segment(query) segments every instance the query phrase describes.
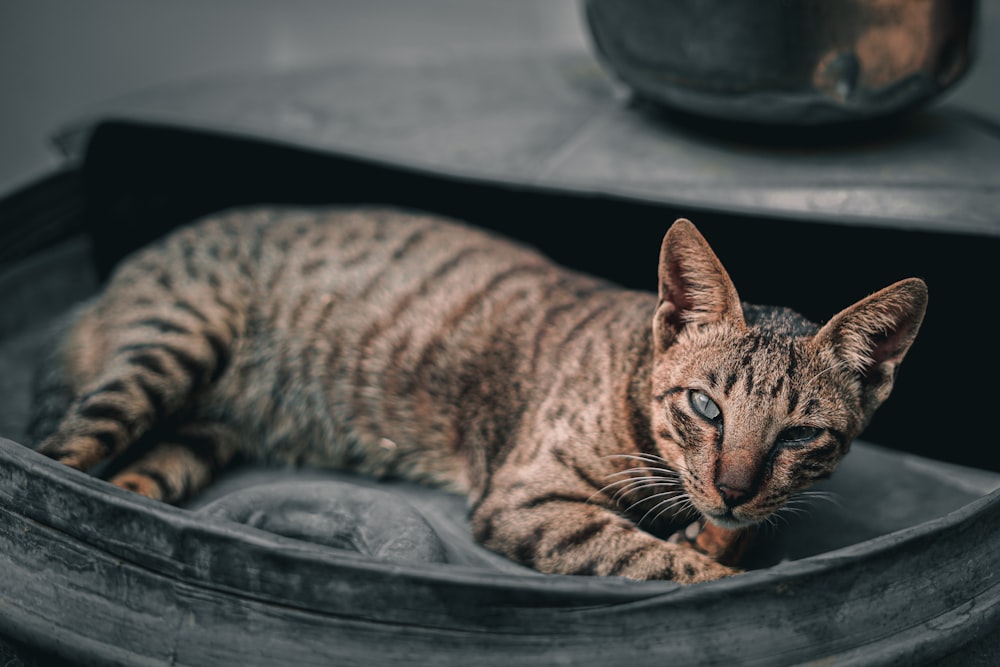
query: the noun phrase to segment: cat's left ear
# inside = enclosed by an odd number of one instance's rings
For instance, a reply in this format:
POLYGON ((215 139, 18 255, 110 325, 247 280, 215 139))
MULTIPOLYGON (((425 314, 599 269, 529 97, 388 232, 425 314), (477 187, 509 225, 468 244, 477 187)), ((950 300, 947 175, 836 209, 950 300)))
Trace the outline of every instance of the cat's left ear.
POLYGON ((890 394, 898 367, 914 341, 924 316, 928 298, 926 285, 921 279, 912 278, 900 281, 873 294, 837 314, 813 338, 818 343, 831 345, 841 360, 863 377, 865 392, 865 411, 869 416, 890 394))
POLYGON ((659 265, 659 301, 653 323, 653 337, 658 350, 666 349, 682 327, 691 324, 698 325, 725 320, 740 327, 745 325, 739 296, 726 270, 705 239, 690 221, 678 218, 667 232, 662 243, 659 265))

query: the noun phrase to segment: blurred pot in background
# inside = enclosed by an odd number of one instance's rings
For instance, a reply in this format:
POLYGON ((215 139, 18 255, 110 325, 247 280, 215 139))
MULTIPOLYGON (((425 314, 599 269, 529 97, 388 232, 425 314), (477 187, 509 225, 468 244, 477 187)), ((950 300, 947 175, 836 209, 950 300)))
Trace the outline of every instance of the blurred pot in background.
POLYGON ((607 67, 639 95, 667 107, 695 115, 731 121, 776 124, 815 125, 887 116, 925 103, 955 84, 970 67, 977 0, 583 0, 589 30, 598 56, 607 67))

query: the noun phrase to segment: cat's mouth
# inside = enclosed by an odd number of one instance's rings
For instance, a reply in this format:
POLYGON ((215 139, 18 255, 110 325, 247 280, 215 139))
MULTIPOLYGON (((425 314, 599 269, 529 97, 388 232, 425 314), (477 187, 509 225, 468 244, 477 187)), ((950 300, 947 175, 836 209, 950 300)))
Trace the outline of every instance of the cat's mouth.
POLYGON ((721 512, 702 512, 705 518, 719 527, 731 530, 745 528, 756 525, 760 520, 737 516, 730 507, 721 512))

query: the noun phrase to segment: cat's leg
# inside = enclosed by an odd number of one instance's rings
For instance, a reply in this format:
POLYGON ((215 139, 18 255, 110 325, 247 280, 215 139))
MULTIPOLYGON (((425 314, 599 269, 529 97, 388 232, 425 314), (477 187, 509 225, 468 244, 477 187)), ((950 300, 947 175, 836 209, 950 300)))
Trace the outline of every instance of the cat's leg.
POLYGON ((234 429, 217 422, 194 421, 181 423, 172 433, 163 437, 137 460, 109 479, 112 484, 154 499, 170 503, 178 503, 190 497, 209 484, 216 472, 230 461, 239 449, 238 435, 234 429))
POLYGON ((240 325, 234 309, 221 307, 216 294, 152 295, 137 288, 135 297, 127 291, 109 296, 81 313, 62 342, 57 355, 75 395, 55 431, 35 446, 39 451, 69 466, 86 470, 123 452, 154 425, 184 407, 196 392, 206 387, 224 371, 240 325))
POLYGON ((739 573, 737 569, 724 565, 685 544, 671 543, 652 536, 608 508, 591 503, 588 491, 578 488, 560 488, 528 482, 516 482, 508 485, 496 485, 473 509, 471 519, 475 538, 488 548, 543 572, 560 574, 620 576, 636 579, 666 579, 688 584, 713 580, 739 573))

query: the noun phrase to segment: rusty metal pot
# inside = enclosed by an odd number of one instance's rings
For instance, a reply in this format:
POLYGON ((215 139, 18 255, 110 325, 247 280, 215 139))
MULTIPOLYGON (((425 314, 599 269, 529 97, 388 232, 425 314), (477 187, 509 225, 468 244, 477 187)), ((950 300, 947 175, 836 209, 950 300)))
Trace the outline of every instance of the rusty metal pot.
POLYGON ((704 0, 584 0, 585 15, 596 51, 604 64, 639 95, 669 108, 709 118, 757 123, 811 125, 885 116, 924 104, 960 80, 973 61, 972 41, 977 0, 704 0))

